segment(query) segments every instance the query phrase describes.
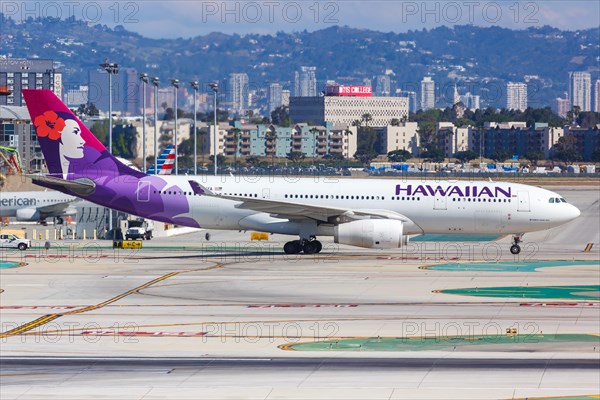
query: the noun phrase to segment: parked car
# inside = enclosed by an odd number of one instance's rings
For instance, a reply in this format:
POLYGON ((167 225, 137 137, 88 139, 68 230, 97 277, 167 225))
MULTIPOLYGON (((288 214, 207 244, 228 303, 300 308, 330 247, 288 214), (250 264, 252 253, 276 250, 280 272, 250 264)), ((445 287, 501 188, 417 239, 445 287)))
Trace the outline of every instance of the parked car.
POLYGON ((26 250, 27 248, 31 247, 31 240, 27 239, 22 239, 13 234, 0 234, 0 247, 11 248, 17 248, 22 251, 26 250))

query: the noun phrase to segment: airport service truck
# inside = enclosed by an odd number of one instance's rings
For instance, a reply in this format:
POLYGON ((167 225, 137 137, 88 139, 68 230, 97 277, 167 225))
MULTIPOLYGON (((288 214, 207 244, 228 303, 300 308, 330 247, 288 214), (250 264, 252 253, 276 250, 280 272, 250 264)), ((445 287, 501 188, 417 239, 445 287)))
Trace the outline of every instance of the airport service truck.
POLYGON ((127 225, 127 229, 125 235, 125 240, 132 240, 141 239, 150 240, 153 235, 153 221, 140 218, 137 219, 129 220, 127 225))

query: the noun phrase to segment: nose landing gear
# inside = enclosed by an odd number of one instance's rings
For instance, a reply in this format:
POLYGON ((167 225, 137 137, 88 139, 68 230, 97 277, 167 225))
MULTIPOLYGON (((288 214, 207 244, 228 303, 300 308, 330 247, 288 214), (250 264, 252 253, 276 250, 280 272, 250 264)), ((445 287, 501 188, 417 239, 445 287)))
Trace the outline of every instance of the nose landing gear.
POLYGON ((521 252, 521 248, 519 245, 521 242, 522 235, 514 235, 513 238, 513 243, 510 248, 510 250, 511 254, 516 255, 520 253, 521 252))

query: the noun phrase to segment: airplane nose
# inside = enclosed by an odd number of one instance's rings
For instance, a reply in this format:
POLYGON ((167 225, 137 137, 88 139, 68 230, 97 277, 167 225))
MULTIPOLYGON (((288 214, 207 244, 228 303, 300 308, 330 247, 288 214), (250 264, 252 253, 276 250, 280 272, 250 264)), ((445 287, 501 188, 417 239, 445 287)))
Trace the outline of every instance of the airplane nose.
POLYGON ((570 220, 575 219, 581 215, 581 214, 580 210, 576 207, 572 205, 569 206, 571 206, 569 212, 570 220))

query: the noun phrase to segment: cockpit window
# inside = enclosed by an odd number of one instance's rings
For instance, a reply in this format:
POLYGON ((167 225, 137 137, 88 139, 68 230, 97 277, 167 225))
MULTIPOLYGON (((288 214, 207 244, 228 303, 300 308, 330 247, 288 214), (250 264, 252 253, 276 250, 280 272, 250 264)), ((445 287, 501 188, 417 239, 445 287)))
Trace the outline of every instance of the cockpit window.
POLYGON ((563 198, 550 198, 549 201, 549 203, 567 203, 567 201, 563 198))

